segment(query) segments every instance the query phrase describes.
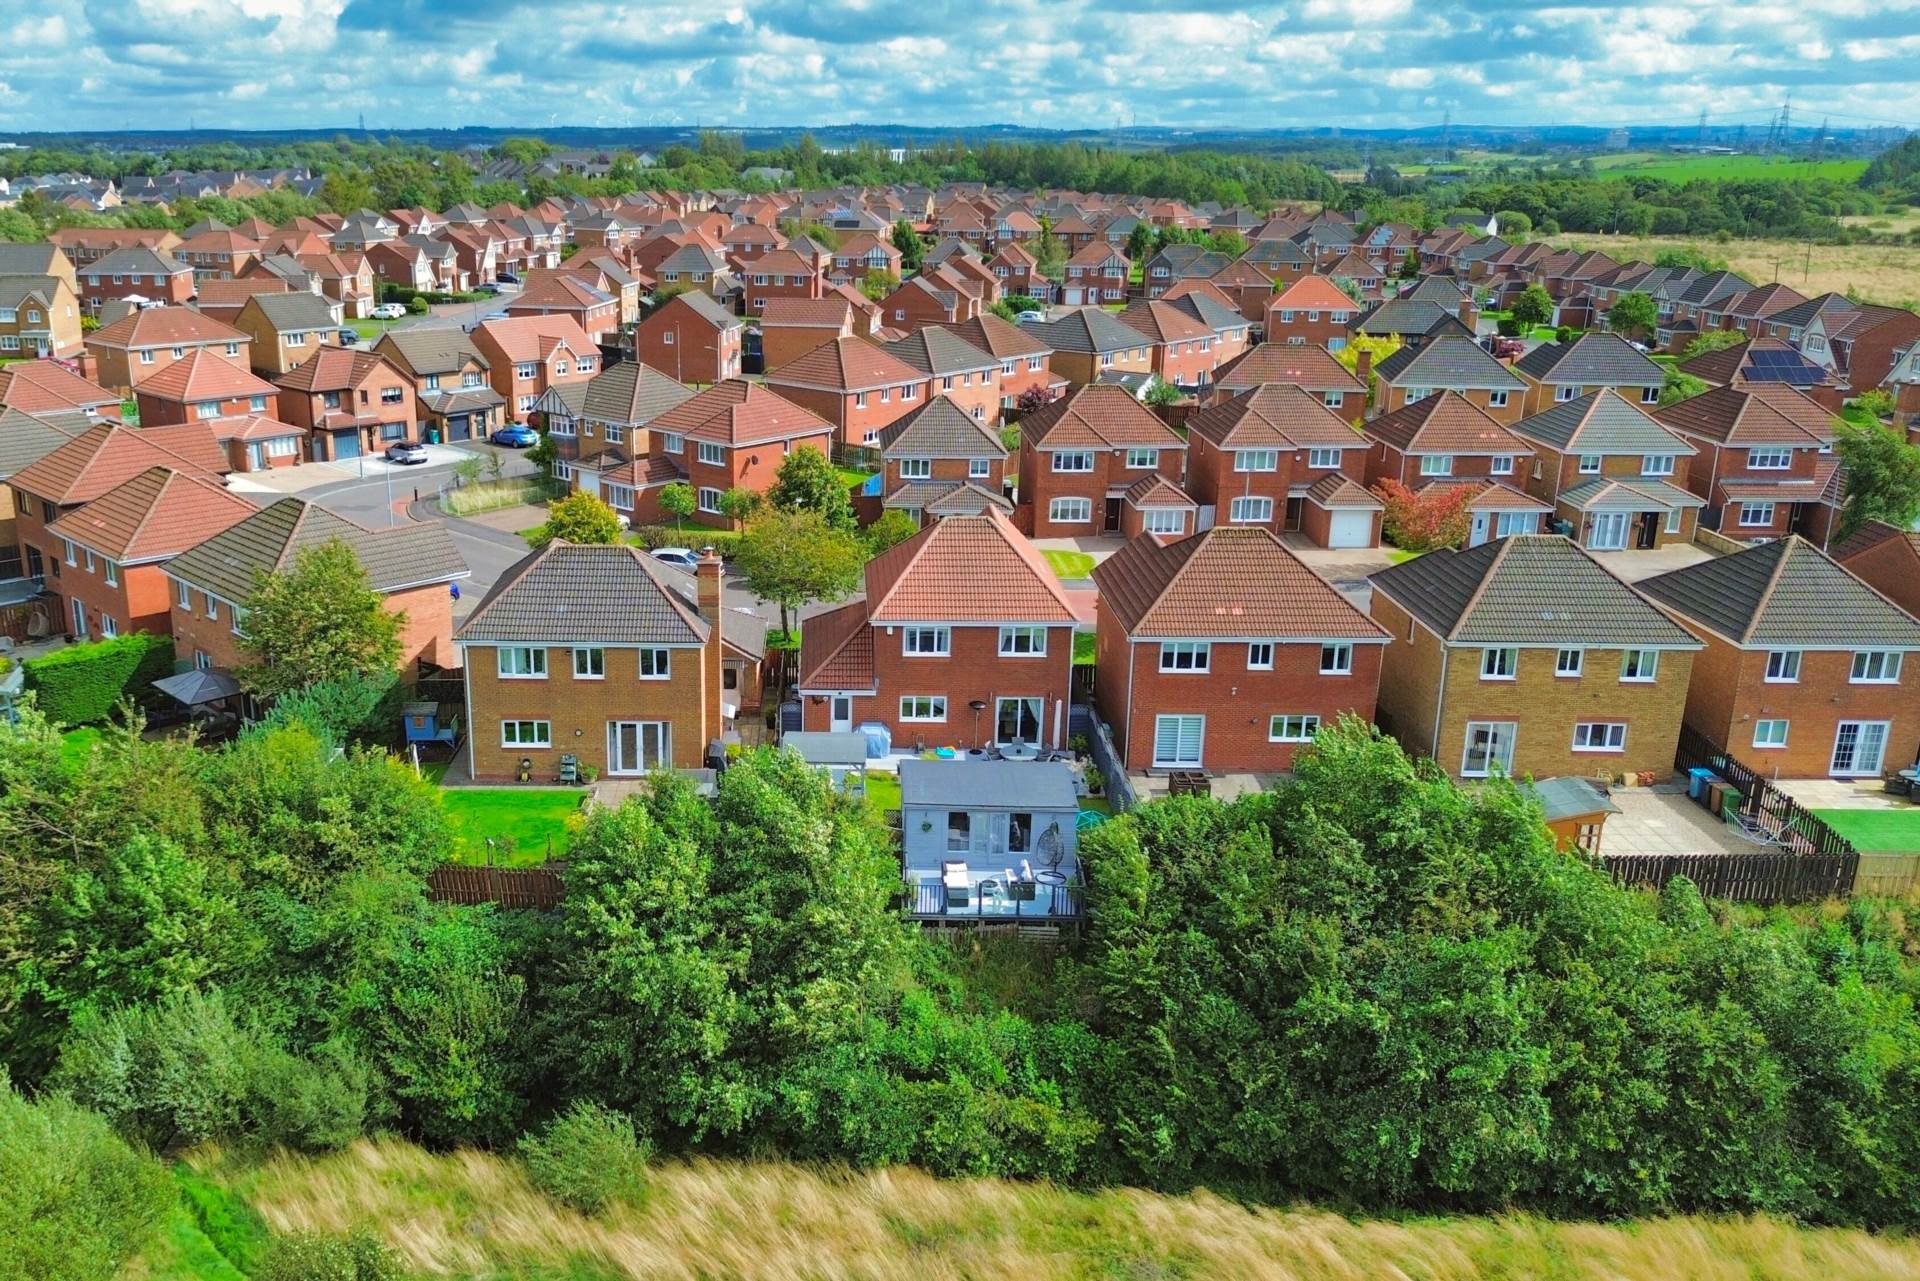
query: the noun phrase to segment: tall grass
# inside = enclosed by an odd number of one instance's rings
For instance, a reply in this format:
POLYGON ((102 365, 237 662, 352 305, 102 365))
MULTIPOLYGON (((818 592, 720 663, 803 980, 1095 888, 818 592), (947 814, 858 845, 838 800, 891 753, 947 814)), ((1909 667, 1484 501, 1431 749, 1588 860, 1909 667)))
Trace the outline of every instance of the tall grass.
POLYGON ((443 513, 456 516, 469 516, 524 505, 540 504, 559 496, 561 491, 554 483, 540 476, 496 481, 480 481, 447 489, 441 496, 440 507, 443 513))
POLYGON ((1849 1281, 1920 1275, 1920 1243, 1844 1230, 1806 1230, 1766 1218, 1677 1218, 1612 1225, 1555 1222, 1525 1216, 1356 1221, 1313 1209, 1248 1209, 1205 1192, 1174 1197, 1123 1189, 1090 1194, 1002 1181, 942 1181, 909 1169, 857 1172, 764 1162, 670 1161, 655 1168, 644 1209, 616 1206, 588 1219, 538 1194, 515 1162, 474 1151, 435 1156, 398 1141, 368 1141, 325 1159, 282 1156, 253 1167, 205 1151, 194 1158, 205 1174, 241 1190, 275 1230, 375 1228, 421 1274, 452 1277, 547 1276, 777 1281, 806 1277, 858 1278, 864 1281, 1047 1281, 1088 1278, 1274 1278, 1278 1281, 1456 1281, 1532 1277, 1571 1281, 1849 1281))

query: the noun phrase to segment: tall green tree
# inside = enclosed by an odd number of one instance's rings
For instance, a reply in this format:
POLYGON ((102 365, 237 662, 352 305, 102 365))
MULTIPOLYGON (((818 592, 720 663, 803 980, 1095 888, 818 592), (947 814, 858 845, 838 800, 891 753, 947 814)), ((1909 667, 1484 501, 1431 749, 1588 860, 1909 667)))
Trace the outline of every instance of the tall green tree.
POLYGON ((256 695, 270 696, 306 687, 326 679, 391 673, 398 665, 404 614, 388 610, 352 549, 339 539, 301 550, 290 570, 260 576, 245 607, 240 644, 252 661, 236 673, 243 686, 256 695))
POLYGON ((904 218, 896 221, 891 230, 890 236, 893 246, 901 253, 901 270, 903 274, 910 275, 918 271, 924 258, 926 247, 910 222, 904 218))
POLYGON ((1920 516, 1920 447, 1907 443, 1905 432, 1876 423, 1857 423, 1844 419, 1835 419, 1836 447, 1846 471, 1846 490, 1840 515, 1839 536, 1845 538, 1870 520, 1879 520, 1902 530, 1912 528, 1920 516))
POLYGON ((612 544, 621 541, 622 527, 619 516, 610 505, 596 495, 584 490, 576 490, 548 503, 549 517, 530 539, 541 546, 558 539, 569 543, 588 544, 612 544))
POLYGON ((697 508, 697 496, 692 486, 686 482, 674 481, 663 487, 660 497, 660 504, 663 514, 672 517, 677 529, 683 524, 686 517, 691 516, 697 508))
POLYGON ((1126 256, 1132 264, 1143 264, 1146 258, 1153 252, 1155 245, 1155 235, 1151 225, 1141 220, 1132 228, 1126 242, 1126 256))
POLYGON ((774 509, 761 513, 748 526, 736 553, 736 565, 754 595, 779 605, 782 631, 791 633, 791 613, 808 602, 841 600, 860 588, 865 552, 855 534, 831 526, 815 512, 774 509))
POLYGON ((1513 320, 1523 327, 1530 328, 1547 324, 1551 321, 1556 305, 1552 297, 1544 287, 1537 283, 1528 285, 1514 301, 1511 311, 1513 320))
POLYGON ((1619 297, 1606 313, 1609 326, 1612 331, 1627 337, 1642 336, 1652 333, 1658 323, 1658 309, 1652 297, 1643 291, 1631 291, 1619 297))
POLYGON ((848 485, 821 450, 804 445, 793 450, 783 459, 768 494, 769 504, 782 511, 815 513, 836 530, 853 531, 855 522, 848 485))

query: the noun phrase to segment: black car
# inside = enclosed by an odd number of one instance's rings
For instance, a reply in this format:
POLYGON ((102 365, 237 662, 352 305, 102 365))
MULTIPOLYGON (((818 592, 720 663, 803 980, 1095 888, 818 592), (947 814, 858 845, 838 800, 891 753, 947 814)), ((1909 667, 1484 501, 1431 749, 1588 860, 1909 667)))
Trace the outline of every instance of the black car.
POLYGON ((389 446, 384 452, 385 459, 391 463, 402 465, 426 464, 429 460, 428 452, 424 445, 408 442, 400 442, 389 446))

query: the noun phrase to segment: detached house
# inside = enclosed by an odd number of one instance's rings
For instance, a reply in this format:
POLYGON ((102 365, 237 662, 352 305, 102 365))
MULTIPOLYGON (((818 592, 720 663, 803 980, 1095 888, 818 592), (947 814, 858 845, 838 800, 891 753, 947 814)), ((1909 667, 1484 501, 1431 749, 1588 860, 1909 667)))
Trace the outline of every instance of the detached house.
POLYGON ((1365 479, 1369 442, 1315 395, 1289 384, 1265 384, 1194 414, 1187 422, 1189 449, 1186 488, 1199 504, 1199 525, 1255 525, 1272 531, 1299 530, 1317 546, 1345 548, 1377 547, 1383 504, 1357 483, 1365 479))
POLYGON ((837 439, 848 445, 872 447, 885 426, 927 401, 930 376, 885 347, 858 337, 840 337, 815 348, 766 376, 766 385, 791 402, 803 406, 836 429, 837 439))
POLYGON ((1030 523, 1033 537, 1075 537, 1122 530, 1123 503, 1131 488, 1154 477, 1177 488, 1185 478, 1188 442, 1120 386, 1098 385, 1083 388, 1022 418, 1018 492, 1024 523, 1030 523))
POLYGON ((1379 362, 1374 403, 1383 412, 1397 411, 1440 392, 1451 392, 1501 423, 1510 425, 1522 417, 1527 384, 1475 342, 1463 338, 1441 337, 1416 347, 1404 346, 1379 362))
POLYGON ((465 332, 454 328, 415 327, 387 332, 373 349, 412 379, 423 430, 442 443, 484 438, 501 422, 504 397, 489 384, 489 366, 465 332))
POLYGON ((79 296, 88 313, 97 316, 109 301, 145 301, 177 306, 186 304, 195 294, 195 274, 192 268, 163 251, 140 246, 115 249, 98 260, 88 263, 79 276, 79 296))
POLYGON ((742 276, 748 315, 760 315, 771 298, 819 298, 825 295, 826 274, 814 263, 789 248, 781 248, 763 254, 746 267, 742 276))
POLYGON ((1050 400, 1065 392, 1067 384, 1051 370, 1052 349, 1033 328, 1014 325, 989 312, 984 312, 970 320, 945 326, 947 330, 973 347, 989 353, 999 362, 997 383, 1001 410, 1018 408, 1022 398, 1050 400))
POLYGON ((563 272, 542 272, 529 278, 523 290, 507 302, 507 316, 563 316, 573 319, 588 336, 596 342, 620 330, 620 297, 563 272))
POLYGON ((1366 385, 1323 348, 1261 343, 1216 369, 1210 400, 1215 404, 1266 384, 1291 384, 1314 394, 1350 421, 1358 418, 1366 402, 1366 385))
POLYGON ((1391 479, 1413 490, 1432 483, 1469 481, 1517 486, 1532 456, 1529 444, 1488 412, 1453 390, 1427 395, 1365 423, 1362 429, 1371 442, 1365 479, 1369 487, 1391 479))
POLYGON ((1267 298, 1263 317, 1265 341, 1270 344, 1320 347, 1330 352, 1341 350, 1348 343, 1350 326, 1360 307, 1330 279, 1309 274, 1267 298))
POLYGON ((637 358, 685 383, 715 383, 740 376, 744 323, 706 293, 692 292, 677 294, 638 325, 634 338, 637 358))
POLYGON ((482 322, 471 332, 472 345, 485 361, 493 388, 502 398, 507 416, 515 422, 526 422, 540 396, 551 387, 589 380, 599 369, 599 349, 572 318, 564 316, 525 316, 500 318, 482 322))
POLYGON ((1118 317, 1121 323, 1138 331, 1151 342, 1150 363, 1152 370, 1161 380, 1184 389, 1197 390, 1206 387, 1218 362, 1217 336, 1214 329, 1174 303, 1159 300, 1135 299, 1118 317))
POLYGON ((1526 382, 1522 408, 1527 415, 1539 414, 1554 404, 1572 401, 1601 389, 1610 390, 1633 403, 1651 408, 1658 405, 1666 371, 1615 333, 1592 332, 1566 343, 1542 344, 1516 362, 1511 368, 1526 382))
POLYGON ((1920 621, 1797 535, 1790 536, 1645 580, 1637 586, 1705 642, 1705 651, 1695 657, 1684 717, 1689 727, 1767 775, 1789 777, 1869 777, 1912 766, 1920 752, 1920 672, 1911 660, 1920 649, 1920 621))
POLYGON ((275 413, 278 388, 204 348, 197 348, 138 386, 134 395, 143 428, 275 413))
POLYGON ((1371 615, 1390 637, 1382 671, 1377 720, 1410 752, 1428 757, 1458 777, 1525 776, 1671 774, 1694 657, 1703 644, 1568 540, 1555 535, 1519 535, 1459 551, 1435 550, 1372 575, 1371 615))
POLYGON ((1003 364, 998 357, 970 343, 945 326, 924 326, 906 337, 885 344, 886 351, 928 376, 928 395, 946 396, 979 422, 994 424, 1000 422, 1002 398, 997 379, 1003 364))
POLYGON ((557 540, 510 567, 461 627, 456 640, 466 672, 468 766, 475 780, 556 780, 564 759, 608 778, 710 766, 738 736, 733 728, 745 698, 757 703, 765 628, 723 606, 720 560, 709 553, 692 577, 661 563, 630 545, 576 545, 557 540))
POLYGON ((1153 371, 1153 339, 1104 310, 1090 308, 1074 311, 1056 321, 1021 325, 1021 331, 1035 335, 1052 350, 1052 370, 1071 387, 1081 388, 1118 374, 1145 376, 1153 371))
POLYGON ((1554 405, 1519 422, 1511 431, 1531 446, 1534 454, 1525 483, 1526 491, 1551 506, 1581 545, 1596 552, 1654 548, 1691 541, 1698 512, 1706 501, 1687 488, 1696 448, 1613 390, 1599 390, 1554 405))
POLYGON ((241 307, 233 325, 250 338, 249 358, 255 371, 270 379, 286 373, 307 359, 322 346, 339 346, 341 305, 308 291, 272 294, 256 294, 241 307))
POLYGON ((133 311, 99 328, 85 338, 84 345, 95 361, 97 381, 104 387, 129 392, 194 351, 205 350, 244 371, 250 368, 249 346, 251 341, 246 333, 187 307, 167 307, 133 311))
POLYGON ((1078 306, 1122 302, 1127 296, 1131 267, 1129 260, 1112 244, 1096 239, 1068 258, 1064 266, 1060 301, 1067 306, 1078 306))
POLYGON ((1059 748, 1066 743, 1074 630, 1083 619, 1040 553, 996 510, 979 516, 946 516, 867 563, 864 597, 809 619, 803 633, 798 682, 804 731, 847 732, 871 723, 885 726, 897 751, 916 751, 922 746, 1059 748), (991 591, 956 590, 955 584, 991 584, 991 591))
POLYGON ((1014 505, 1004 496, 1007 450, 996 431, 946 395, 938 395, 880 431, 879 439, 883 465, 883 508, 903 510, 923 524, 927 518, 959 514, 977 515, 992 506, 1011 514, 1014 505))
POLYGON ((279 416, 283 422, 305 429, 312 459, 338 461, 376 453, 393 444, 417 440, 419 416, 413 379, 377 352, 327 347, 316 352, 303 363, 277 379, 279 416))
POLYGON ((1836 521, 1840 502, 1838 462, 1832 455, 1833 429, 1828 411, 1804 395, 1783 386, 1751 386, 1744 389, 1722 387, 1654 411, 1653 417, 1699 450, 1686 478, 1690 489, 1707 501, 1700 520, 1709 528, 1735 539, 1771 539, 1796 531, 1824 545, 1836 521))
POLYGON ((1170 543, 1139 537, 1094 568, 1099 608, 1095 695, 1099 714, 1109 724, 1125 769, 1263 773, 1290 770, 1298 747, 1344 714, 1372 719, 1387 634, 1265 529, 1221 527, 1170 543))

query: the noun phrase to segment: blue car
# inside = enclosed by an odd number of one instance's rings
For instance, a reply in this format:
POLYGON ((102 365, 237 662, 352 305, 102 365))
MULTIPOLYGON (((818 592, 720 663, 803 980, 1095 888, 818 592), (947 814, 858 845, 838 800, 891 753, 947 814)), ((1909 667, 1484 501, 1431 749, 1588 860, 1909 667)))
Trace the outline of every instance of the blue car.
POLYGON ((493 432, 489 438, 492 444, 510 448, 527 448, 536 444, 539 439, 538 433, 530 427, 510 424, 493 432))

